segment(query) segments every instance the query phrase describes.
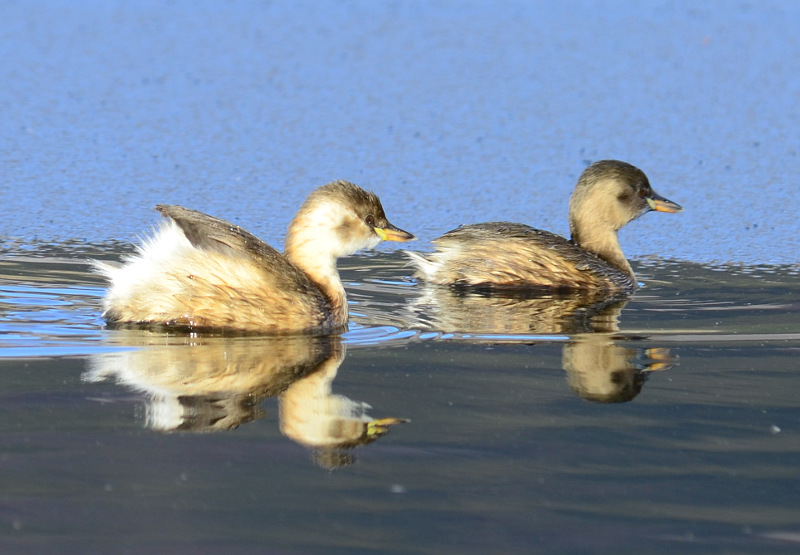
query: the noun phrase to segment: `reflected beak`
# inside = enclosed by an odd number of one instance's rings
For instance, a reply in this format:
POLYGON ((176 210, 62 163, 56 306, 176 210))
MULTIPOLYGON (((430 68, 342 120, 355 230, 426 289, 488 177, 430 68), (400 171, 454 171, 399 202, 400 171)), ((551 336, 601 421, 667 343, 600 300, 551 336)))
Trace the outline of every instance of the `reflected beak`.
POLYGON ((396 418, 386 418, 372 421, 367 424, 367 431, 366 435, 370 437, 383 435, 388 432, 389 428, 393 425, 410 422, 406 419, 396 418))
POLYGON ((661 212, 674 213, 680 212, 684 209, 680 205, 661 196, 654 192, 653 191, 652 196, 646 198, 647 203, 652 210, 661 212))
POLYGON ((390 241, 405 242, 417 239, 413 234, 407 232, 392 225, 387 222, 387 226, 382 228, 376 227, 373 228, 376 234, 384 241, 390 241))
POLYGON ((660 371, 667 370, 676 365, 678 357, 671 354, 668 348, 651 348, 644 351, 645 355, 648 360, 647 369, 649 371, 660 371))

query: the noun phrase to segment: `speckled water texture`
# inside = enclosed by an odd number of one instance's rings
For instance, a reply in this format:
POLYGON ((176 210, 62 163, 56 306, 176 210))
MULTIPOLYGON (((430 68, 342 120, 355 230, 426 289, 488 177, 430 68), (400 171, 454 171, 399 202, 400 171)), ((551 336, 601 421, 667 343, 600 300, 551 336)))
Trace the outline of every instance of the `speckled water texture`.
POLYGON ((579 1, 549 2, 43 1, 0 2, 0 448, 0 552, 323 553, 622 553, 796 552, 800 538, 797 473, 800 457, 797 362, 800 340, 796 177, 800 88, 800 2, 579 1), (155 203, 183 204, 235 222, 280 248, 287 224, 311 188, 343 178, 378 192, 391 222, 419 236, 414 244, 388 245, 341 261, 353 324, 340 339, 304 350, 270 340, 106 329, 100 317, 104 285, 88 259, 119 260, 158 219, 155 203), (646 171, 655 190, 686 208, 681 214, 650 213, 621 230, 621 242, 643 286, 628 303, 569 313, 567 305, 526 298, 497 299, 426 288, 413 281, 398 248, 431 249, 430 240, 462 223, 507 219, 566 234, 568 198, 581 171, 594 160, 625 159, 646 171), (335 408, 348 424, 396 417, 387 434, 351 448, 329 449, 302 441, 298 429, 335 408), (568 327, 547 330, 537 324, 553 314, 570 314, 568 327), (317 403, 309 414, 294 409, 303 390, 317 403))
POLYGON ((657 191, 687 207, 680 217, 649 216, 622 233, 626 253, 705 262, 796 263, 798 248, 795 215, 800 193, 795 184, 800 88, 800 6, 793 2, 581 2, 269 2, 32 2, 5 2, 0 9, 3 55, 0 59, 0 160, 3 174, 2 203, 8 216, 0 221, 0 237, 27 240, 126 240, 156 219, 150 207, 158 202, 182 203, 241 222, 263 237, 280 237, 292 213, 310 189, 336 177, 377 190, 395 219, 427 241, 460 223, 504 219, 565 233, 567 198, 579 174, 589 161, 618 157, 644 169, 657 191))

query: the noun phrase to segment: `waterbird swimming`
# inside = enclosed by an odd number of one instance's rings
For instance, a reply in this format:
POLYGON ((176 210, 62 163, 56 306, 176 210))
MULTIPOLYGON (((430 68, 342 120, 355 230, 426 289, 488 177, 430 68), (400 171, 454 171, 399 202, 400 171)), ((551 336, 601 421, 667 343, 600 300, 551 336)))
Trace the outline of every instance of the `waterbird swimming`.
POLYGON ((315 189, 307 198, 289 225, 283 254, 236 225, 197 211, 173 205, 159 205, 155 208, 168 219, 121 265, 95 261, 96 267, 109 279, 110 285, 104 300, 103 317, 111 324, 224 330, 271 333, 337 333, 346 330, 348 314, 345 292, 336 267, 336 259, 376 245, 381 241, 410 241, 414 235, 389 224, 378 196, 346 181, 336 181, 315 189))
POLYGON ((613 160, 603 160, 591 164, 581 175, 571 197, 569 208, 570 239, 519 223, 495 222, 465 225, 448 232, 433 241, 436 250, 428 255, 406 251, 416 268, 415 276, 432 284, 484 287, 488 288, 531 287, 566 290, 593 290, 630 293, 637 287, 634 272, 621 250, 617 233, 626 224, 649 211, 681 212, 681 206, 657 194, 652 188, 644 172, 629 163, 613 160))

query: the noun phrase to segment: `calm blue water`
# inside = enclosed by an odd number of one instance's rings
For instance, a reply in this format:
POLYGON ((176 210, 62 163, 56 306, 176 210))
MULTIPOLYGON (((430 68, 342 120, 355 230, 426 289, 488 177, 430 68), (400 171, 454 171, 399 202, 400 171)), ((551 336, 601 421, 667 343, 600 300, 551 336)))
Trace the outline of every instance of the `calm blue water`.
POLYGON ((800 4, 793 2, 475 2, 35 1, 0 3, 0 521, 2 552, 307 553, 795 552, 800 541, 797 354, 800 350, 796 165, 800 48, 800 4), (99 315, 104 283, 88 269, 90 258, 119 259, 157 220, 154 203, 180 203, 234 221, 277 246, 296 208, 311 189, 339 177, 378 191, 391 221, 421 238, 412 248, 429 250, 431 239, 461 223, 504 219, 565 233, 568 196, 585 165, 602 158, 620 158, 643 168, 658 192, 686 207, 679 215, 649 214, 620 232, 643 287, 628 303, 577 310, 566 301, 457 295, 415 284, 396 246, 341 261, 353 321, 349 333, 329 341, 181 336, 105 329, 99 315))
POLYGON ((10 217, 0 220, 0 237, 44 240, 128 240, 155 220, 151 206, 159 202, 186 204, 233 220, 268 238, 278 238, 308 190, 339 177, 377 190, 391 218, 426 241, 463 222, 509 219, 565 233, 567 196, 589 160, 621 158, 645 169, 657 191, 687 207, 681 216, 650 215, 622 233, 627 253, 706 262, 795 263, 799 249, 793 208, 799 201, 792 170, 797 160, 796 126, 800 91, 800 5, 794 2, 535 2, 282 2, 57 2, 4 2, 0 9, 0 78, 0 162, 3 176, 2 203, 10 217))

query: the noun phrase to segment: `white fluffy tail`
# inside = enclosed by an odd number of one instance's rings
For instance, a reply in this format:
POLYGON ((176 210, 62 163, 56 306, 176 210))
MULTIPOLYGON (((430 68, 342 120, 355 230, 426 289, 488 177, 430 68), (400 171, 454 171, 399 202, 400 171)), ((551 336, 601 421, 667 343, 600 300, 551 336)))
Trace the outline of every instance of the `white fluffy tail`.
POLYGON ((418 252, 406 251, 402 251, 409 257, 411 264, 416 270, 413 276, 427 281, 431 281, 436 271, 437 265, 424 255, 418 252))
POLYGON ((163 220, 137 247, 137 252, 124 257, 121 263, 92 260, 92 267, 110 282, 103 303, 105 318, 118 307, 139 303, 140 297, 156 297, 155 293, 147 294, 148 288, 169 286, 169 282, 164 276, 166 269, 194 248, 177 224, 171 220, 163 220))

